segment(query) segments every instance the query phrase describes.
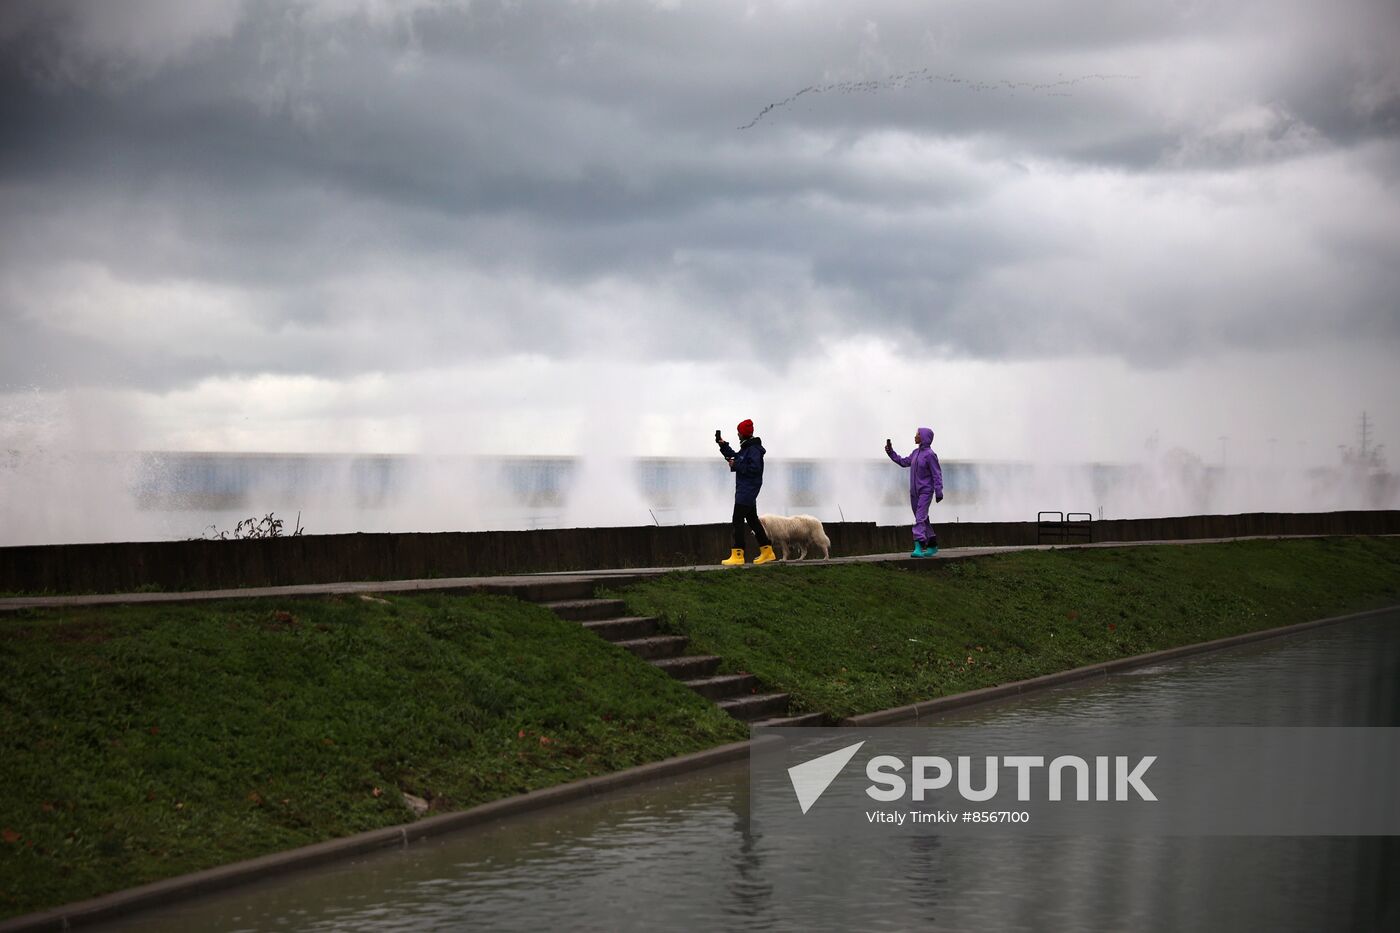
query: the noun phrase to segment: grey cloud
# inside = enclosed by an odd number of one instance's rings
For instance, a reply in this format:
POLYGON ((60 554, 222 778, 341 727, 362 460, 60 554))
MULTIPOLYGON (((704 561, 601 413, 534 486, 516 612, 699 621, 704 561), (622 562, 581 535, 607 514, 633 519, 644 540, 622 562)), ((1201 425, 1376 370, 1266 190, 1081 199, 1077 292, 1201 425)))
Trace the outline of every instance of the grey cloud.
POLYGON ((5 337, 0 346, 0 392, 11 392, 27 387, 47 388, 80 385, 138 385, 158 391, 165 391, 226 370, 226 363, 213 354, 198 355, 144 352, 139 349, 117 348, 95 339, 54 330, 39 322, 2 316, 5 337))
POLYGON ((117 89, 146 80, 170 63, 180 61, 211 40, 230 37, 242 18, 244 0, 188 0, 174 5, 163 0, 111 0, 102 4, 85 0, 48 0, 7 4, 0 11, 0 41, 9 43, 13 62, 38 84, 55 89, 71 85, 117 89))
MULTIPOLYGON (((23 6, 0 17, 0 273, 13 281, 67 262, 102 266, 126 282, 185 280, 235 292, 254 333, 226 347, 172 347, 131 364, 95 365, 101 348, 39 328, 46 293, 7 297, 0 309, 13 358, 56 362, 32 367, 35 380, 122 382, 164 387, 215 373, 307 371, 332 375, 448 364, 478 355, 525 350, 561 356, 597 351, 589 334, 617 325, 654 356, 697 359, 746 347, 780 362, 829 332, 891 336, 917 348, 1002 359, 1102 351, 1149 365, 1231 345, 1303 343, 1344 321, 1388 341, 1400 336, 1391 308, 1393 227, 1343 213, 1326 219, 1315 240, 1334 265, 1306 281, 1262 252, 1244 269, 1173 269, 1169 257, 1107 302, 1095 282, 1096 266, 1124 260, 1123 244, 1085 244, 1074 204, 1009 204, 997 194, 1014 178, 1124 176, 1209 193, 1212 174, 1235 175, 1338 151, 1355 158, 1316 169, 1374 178, 1397 148, 1400 89, 1383 54, 1400 35, 1393 7, 1357 0, 1342 4, 1042 4, 1029 7, 895 3, 782 10, 711 3, 664 10, 645 3, 421 5, 386 13, 371 5, 207 4, 147 42, 138 28, 101 42, 84 6, 23 6), (1310 314, 1310 303, 1345 270, 1348 276, 1330 320, 1310 314), (810 85, 845 87, 808 95, 738 132, 764 107, 810 85), (930 78, 866 91, 856 84, 924 70, 930 78), (1050 282, 1024 276, 1037 266, 1078 269, 1050 282), (927 173, 896 171, 901 159, 930 160, 927 173), (640 307, 606 306, 616 284, 640 307), (1280 60, 1260 38, 1285 39, 1280 60), (946 153, 900 155, 903 144, 946 153)), ((1209 242, 1196 242, 1189 261, 1210 263, 1209 242)), ((1267 203, 1266 188, 1226 196, 1267 203)))

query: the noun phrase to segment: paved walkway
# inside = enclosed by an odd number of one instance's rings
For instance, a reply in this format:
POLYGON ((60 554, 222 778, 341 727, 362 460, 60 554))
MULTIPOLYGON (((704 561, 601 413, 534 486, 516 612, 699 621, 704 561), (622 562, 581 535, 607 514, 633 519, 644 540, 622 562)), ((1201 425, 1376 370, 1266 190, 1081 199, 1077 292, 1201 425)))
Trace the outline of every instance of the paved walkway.
MULTIPOLYGON (((25 609, 68 608, 115 605, 188 603, 214 600, 271 597, 293 598, 340 595, 428 592, 493 592, 533 598, 530 591, 543 585, 578 584, 636 579, 679 571, 737 571, 714 563, 706 565, 610 569, 494 576, 306 584, 199 591, 72 595, 0 598, 0 613, 25 609)), ((865 563, 882 563, 918 567, 937 561, 1032 550, 1114 548, 1159 545, 1183 545, 1315 536, 1269 536, 1265 538, 1217 538, 1158 541, 958 548, 941 550, 934 558, 914 559, 906 553, 859 555, 820 560, 788 561, 787 566, 822 566, 865 563)), ((762 572, 762 568, 748 565, 736 572, 762 572)))

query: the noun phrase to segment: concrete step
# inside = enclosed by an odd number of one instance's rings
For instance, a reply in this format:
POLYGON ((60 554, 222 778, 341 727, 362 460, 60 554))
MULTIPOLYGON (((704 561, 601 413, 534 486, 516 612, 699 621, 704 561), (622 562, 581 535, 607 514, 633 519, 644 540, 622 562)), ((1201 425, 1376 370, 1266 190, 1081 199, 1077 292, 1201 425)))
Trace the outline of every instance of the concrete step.
POLYGON ((615 644, 630 651, 635 655, 644 659, 652 659, 673 658, 679 656, 689 642, 688 636, 660 635, 614 642, 615 644))
POLYGON ((591 598, 599 585, 595 579, 570 579, 566 580, 522 580, 491 584, 476 590, 511 596, 530 602, 542 603, 550 601, 572 600, 591 598))
POLYGON ((625 603, 618 599, 575 599, 549 602, 543 604, 561 618, 578 621, 603 620, 622 616, 626 610, 625 603))
POLYGON ((652 660, 652 664, 677 679, 685 680, 709 676, 716 670, 721 661, 721 657, 708 655, 697 655, 665 658, 652 660))
POLYGON ((719 675, 687 680, 685 685, 702 696, 716 701, 728 698, 747 695, 759 685, 758 677, 751 674, 733 674, 731 675, 719 675))
POLYGON ((583 626, 608 641, 617 642, 622 640, 639 638, 655 634, 658 630, 658 620, 653 617, 623 617, 617 618, 582 622, 583 626))
POLYGON ((719 701, 716 705, 736 718, 745 721, 760 720, 780 715, 786 711, 789 695, 785 693, 768 693, 743 696, 719 701))
POLYGON ((807 726, 824 726, 827 718, 821 713, 810 713, 787 717, 779 717, 754 721, 750 724, 755 728, 792 727, 807 726))

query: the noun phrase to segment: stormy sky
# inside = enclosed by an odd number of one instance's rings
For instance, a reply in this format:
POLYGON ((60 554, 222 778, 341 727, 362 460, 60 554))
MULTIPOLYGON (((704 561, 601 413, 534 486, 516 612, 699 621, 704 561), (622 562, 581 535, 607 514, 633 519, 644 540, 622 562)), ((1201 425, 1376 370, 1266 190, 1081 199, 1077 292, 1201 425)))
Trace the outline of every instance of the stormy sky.
POLYGON ((751 416, 772 450, 805 455, 878 455, 883 439, 933 425, 946 458, 1135 459, 1151 437, 1209 461, 1276 455, 1331 463, 1367 409, 1380 442, 1400 443, 1400 7, 1391 0, 1179 0, 1175 2, 484 2, 48 0, 0 5, 0 447, 70 444, 105 449, 566 452, 592 449, 707 456, 711 431, 751 416))

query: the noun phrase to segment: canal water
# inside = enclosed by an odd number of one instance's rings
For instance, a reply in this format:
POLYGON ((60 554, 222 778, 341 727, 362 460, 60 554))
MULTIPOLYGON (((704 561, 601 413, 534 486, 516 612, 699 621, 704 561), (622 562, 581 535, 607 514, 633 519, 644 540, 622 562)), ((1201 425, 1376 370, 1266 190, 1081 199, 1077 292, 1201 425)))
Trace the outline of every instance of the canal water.
MULTIPOLYGON (((1400 930, 1400 839, 1389 837, 1160 837, 1126 838, 1046 837, 991 842, 933 837, 899 837, 879 847, 762 838, 749 831, 748 765, 741 763, 631 790, 337 865, 301 872, 133 918, 105 930, 348 931, 623 929, 1267 930, 1272 931, 1400 930)), ((959 712, 933 724, 1042 724, 1051 727, 1110 721, 1166 725, 1400 725, 1400 612, 1136 671, 1104 681, 959 712)))

